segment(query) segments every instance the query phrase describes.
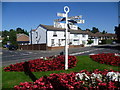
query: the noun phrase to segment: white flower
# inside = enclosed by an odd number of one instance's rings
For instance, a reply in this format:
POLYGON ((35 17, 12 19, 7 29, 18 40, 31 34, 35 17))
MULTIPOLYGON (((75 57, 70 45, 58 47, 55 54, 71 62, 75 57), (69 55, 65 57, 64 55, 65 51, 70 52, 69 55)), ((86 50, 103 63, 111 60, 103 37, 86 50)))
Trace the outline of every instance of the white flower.
POLYGON ((83 75, 81 73, 77 73, 75 77, 76 80, 80 79, 81 81, 83 79, 83 75))
POLYGON ((118 53, 115 53, 115 56, 120 56, 118 53))
POLYGON ((106 76, 107 76, 109 80, 114 81, 119 81, 120 83, 120 73, 118 72, 108 72, 106 76))
POLYGON ((76 80, 80 80, 78 79, 82 80, 85 79, 86 80, 90 79, 88 75, 87 77, 87 74, 83 73, 77 73, 75 77, 76 80))

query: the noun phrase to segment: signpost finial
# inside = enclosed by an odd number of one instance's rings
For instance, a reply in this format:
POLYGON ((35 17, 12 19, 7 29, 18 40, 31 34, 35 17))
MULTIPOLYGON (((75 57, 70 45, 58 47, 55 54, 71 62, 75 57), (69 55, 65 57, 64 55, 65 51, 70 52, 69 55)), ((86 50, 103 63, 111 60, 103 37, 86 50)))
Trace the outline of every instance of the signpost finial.
POLYGON ((64 6, 64 12, 68 13, 70 10, 68 6, 64 6))

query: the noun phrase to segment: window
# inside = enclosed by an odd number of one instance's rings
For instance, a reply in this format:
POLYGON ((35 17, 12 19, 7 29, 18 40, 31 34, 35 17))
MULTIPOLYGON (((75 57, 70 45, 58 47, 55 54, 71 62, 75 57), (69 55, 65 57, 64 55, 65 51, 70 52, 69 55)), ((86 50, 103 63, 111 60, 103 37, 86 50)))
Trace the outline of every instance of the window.
POLYGON ((52 46, 56 45, 54 43, 54 39, 51 39, 51 46, 52 46))
POLYGON ((82 37, 85 37, 85 34, 83 34, 82 37))
POLYGON ((56 31, 54 31, 53 34, 54 37, 58 36, 57 35, 56 31))
POLYGON ((66 33, 64 31, 64 37, 66 37, 66 33))
POLYGON ((79 41, 79 39, 74 39, 74 41, 79 41))
POLYGON ((78 34, 74 34, 74 37, 78 37, 78 34))
POLYGON ((36 32, 36 38, 38 38, 38 32, 36 32))
POLYGON ((61 40, 59 38, 58 40, 58 44, 60 47, 61 43, 61 40))

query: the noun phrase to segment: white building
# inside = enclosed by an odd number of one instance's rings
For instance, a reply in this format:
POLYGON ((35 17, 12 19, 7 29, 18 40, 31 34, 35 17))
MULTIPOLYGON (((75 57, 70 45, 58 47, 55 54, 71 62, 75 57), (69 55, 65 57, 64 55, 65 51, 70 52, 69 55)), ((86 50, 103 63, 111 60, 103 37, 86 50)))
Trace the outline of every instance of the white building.
MULTIPOLYGON (((32 30, 31 31, 31 32, 29 36, 31 44, 46 44, 46 46, 48 49, 59 48, 63 48, 61 47, 65 46, 65 31, 64 24, 62 25, 58 24, 60 25, 55 26, 55 23, 54 26, 47 25, 43 25, 41 24, 36 28, 38 29, 32 30)), ((74 27, 71 25, 70 24, 70 29, 68 31, 68 41, 69 47, 84 46, 82 45, 86 46, 87 44, 88 36, 87 32, 85 32, 81 30, 76 29, 75 24, 74 27)))

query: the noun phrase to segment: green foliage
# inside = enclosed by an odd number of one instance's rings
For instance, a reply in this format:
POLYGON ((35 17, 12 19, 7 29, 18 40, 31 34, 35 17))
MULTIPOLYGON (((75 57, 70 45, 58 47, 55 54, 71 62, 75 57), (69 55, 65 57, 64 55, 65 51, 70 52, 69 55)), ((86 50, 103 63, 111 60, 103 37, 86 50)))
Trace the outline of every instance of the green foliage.
POLYGON ((99 29, 95 27, 93 27, 91 31, 92 33, 96 33, 99 32, 99 29))
POLYGON ((17 46, 18 45, 16 40, 17 38, 17 34, 21 33, 22 35, 22 33, 28 35, 30 34, 25 30, 20 28, 16 28, 16 30, 12 29, 11 28, 8 32, 7 30, 2 31, 2 37, 4 38, 2 42, 3 45, 6 45, 9 40, 11 44, 17 46))
POLYGON ((106 34, 107 33, 104 29, 102 33, 102 34, 106 34))
POLYGON ((4 38, 8 36, 9 36, 9 31, 5 30, 3 31, 2 32, 2 37, 4 37, 4 38))
MULTIPOLYGON (((49 74, 56 73, 67 73, 74 72, 78 72, 85 69, 88 71, 92 71, 96 69, 102 70, 107 69, 109 70, 112 69, 116 71, 120 70, 120 67, 114 66, 103 64, 101 64, 92 60, 93 59, 89 58, 89 56, 77 56, 77 61, 78 59, 77 65, 76 67, 66 70, 54 71, 38 72, 32 72, 34 76, 38 79, 43 76, 46 75, 48 76, 49 74)), ((3 80, 2 83, 3 88, 13 88, 16 84, 17 86, 20 82, 24 82, 26 81, 30 82, 32 81, 29 76, 28 76, 23 72, 8 72, 2 71, 2 77, 3 75, 2 80, 3 80)))
POLYGON ((101 44, 111 44, 113 40, 101 40, 101 44))
POLYGON ((2 41, 2 44, 5 45, 6 45, 9 40, 6 36, 2 41))
POLYGON ((16 40, 17 38, 16 33, 18 33, 14 30, 13 30, 9 32, 9 40, 13 46, 14 45, 17 46, 17 41, 16 40))
POLYGON ((92 44, 93 42, 93 40, 88 40, 88 43, 86 44, 92 44))
POLYGON ((90 29, 86 29, 86 31, 92 31, 90 29))
POLYGON ((118 27, 116 26, 114 30, 116 35, 117 35, 117 40, 118 38, 117 42, 120 43, 120 23, 118 27))

